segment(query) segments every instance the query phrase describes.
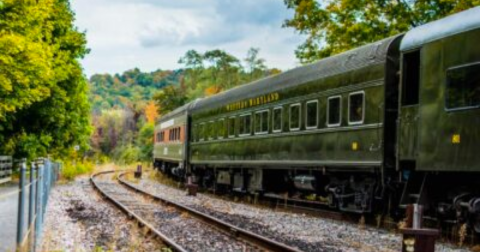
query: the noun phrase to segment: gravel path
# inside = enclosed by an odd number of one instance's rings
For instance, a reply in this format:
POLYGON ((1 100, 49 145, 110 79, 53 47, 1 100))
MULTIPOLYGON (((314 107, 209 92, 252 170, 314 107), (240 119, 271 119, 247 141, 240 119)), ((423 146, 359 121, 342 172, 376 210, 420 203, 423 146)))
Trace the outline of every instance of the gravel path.
POLYGON ((164 246, 152 238, 145 237, 140 229, 131 221, 127 220, 124 214, 108 203, 99 197, 98 193, 94 191, 88 179, 83 178, 67 184, 55 186, 52 191, 49 200, 45 217, 43 238, 41 243, 42 251, 160 251, 164 246))
MULTIPOLYGON (((240 251, 258 251, 258 249, 236 239, 207 225, 203 222, 189 216, 183 212, 173 207, 158 203, 144 197, 140 194, 129 190, 111 179, 101 180, 96 179, 98 186, 107 194, 126 206, 129 209, 152 225, 158 230, 182 247, 188 251, 200 251, 204 252, 217 251, 233 252, 240 251)), ((101 176, 103 177, 113 176, 109 174, 101 176)))
MULTIPOLYGON (((169 200, 182 204, 211 215, 243 228, 266 236, 289 245, 297 247, 305 251, 356 251, 375 252, 379 251, 386 252, 401 250, 401 236, 384 230, 371 228, 361 228, 357 225, 343 223, 338 221, 307 216, 300 214, 288 213, 229 201, 198 193, 197 197, 186 196, 185 191, 161 184, 147 175, 143 175, 145 179, 133 182, 135 185, 149 192, 169 200)), ((445 252, 463 252, 470 250, 452 248, 449 244, 437 244, 436 251, 445 252)))

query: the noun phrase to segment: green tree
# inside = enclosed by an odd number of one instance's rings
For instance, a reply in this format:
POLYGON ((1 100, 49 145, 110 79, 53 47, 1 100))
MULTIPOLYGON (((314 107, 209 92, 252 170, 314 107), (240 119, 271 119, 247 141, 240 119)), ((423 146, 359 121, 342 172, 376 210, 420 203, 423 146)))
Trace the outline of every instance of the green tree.
POLYGON ((87 98, 88 86, 78 60, 87 54, 85 34, 78 31, 73 25, 74 15, 67 0, 24 1, 14 0, 4 0, 0 10, 0 84, 0 153, 11 154, 21 157, 32 157, 43 156, 47 154, 62 155, 69 153, 74 145, 80 145, 84 150, 88 148, 89 137, 91 130, 89 119, 90 107, 87 98))
POLYGON ((480 4, 480 0, 398 0, 394 1, 378 0, 331 0, 327 1, 307 0, 283 0, 287 7, 295 11, 294 17, 285 21, 283 26, 293 28, 300 33, 307 36, 305 42, 296 49, 296 56, 303 63, 308 63, 335 54, 406 31, 414 27, 446 16, 472 7, 480 4))
POLYGON ((207 51, 204 55, 204 59, 210 63, 211 83, 217 90, 221 90, 228 89, 235 86, 239 84, 240 80, 238 77, 239 70, 241 70, 240 62, 235 56, 231 55, 224 51, 216 49, 216 50, 207 51))
POLYGON ((197 85, 200 80, 201 73, 204 68, 203 61, 203 57, 201 54, 194 50, 190 50, 186 52, 186 53, 183 57, 179 59, 178 63, 183 64, 185 67, 185 79, 186 83, 190 88, 195 89, 197 85))
POLYGON ((154 124, 152 123, 145 123, 141 128, 139 132, 139 135, 137 141, 137 146, 139 147, 140 151, 139 159, 143 161, 150 161, 153 155, 154 128, 154 124))
POLYGON ((259 58, 258 54, 259 54, 260 49, 258 48, 250 48, 247 53, 247 55, 245 59, 244 60, 246 64, 248 70, 248 74, 249 76, 247 80, 249 82, 262 77, 265 76, 265 72, 267 68, 265 64, 265 59, 259 58))
POLYGON ((183 105, 187 102, 187 98, 185 92, 182 88, 178 86, 173 86, 171 85, 164 88, 158 92, 153 96, 153 100, 155 101, 156 105, 159 110, 159 115, 163 115, 183 105))

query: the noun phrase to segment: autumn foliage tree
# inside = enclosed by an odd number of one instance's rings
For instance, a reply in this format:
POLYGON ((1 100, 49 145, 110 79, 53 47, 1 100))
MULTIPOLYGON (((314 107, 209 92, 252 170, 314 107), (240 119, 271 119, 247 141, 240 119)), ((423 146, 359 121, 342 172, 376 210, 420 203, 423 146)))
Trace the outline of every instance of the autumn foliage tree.
POLYGON ((146 118, 147 123, 149 123, 154 124, 156 119, 158 115, 158 111, 154 101, 150 101, 145 107, 144 113, 146 118))
POLYGON ((286 7, 294 11, 294 16, 284 22, 284 27, 291 27, 308 38, 296 49, 296 56, 303 63, 308 63, 335 54, 406 31, 414 27, 475 6, 480 5, 480 0, 398 0, 394 1, 378 0, 330 0, 326 1, 308 0, 284 0, 286 7))

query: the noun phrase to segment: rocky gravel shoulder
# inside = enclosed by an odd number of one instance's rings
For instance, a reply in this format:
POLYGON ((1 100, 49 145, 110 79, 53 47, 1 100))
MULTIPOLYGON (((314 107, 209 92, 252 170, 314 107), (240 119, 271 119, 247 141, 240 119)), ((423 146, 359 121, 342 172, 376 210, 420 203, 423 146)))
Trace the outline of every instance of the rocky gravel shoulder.
MULTIPOLYGON (((246 229, 269 237, 276 240, 299 248, 304 251, 316 251, 320 248, 329 248, 328 251, 343 251, 388 252, 401 250, 401 236, 386 230, 371 228, 333 220, 286 212, 234 202, 203 194, 199 194, 195 197, 187 196, 185 191, 162 184, 151 176, 144 176, 143 180, 133 182, 136 186, 161 197, 190 207, 246 229)), ((436 251, 447 252, 468 252, 468 249, 453 248, 448 244, 437 243, 436 251)))
POLYGON ((164 246, 157 241, 150 237, 143 235, 144 230, 139 229, 133 221, 129 221, 121 211, 117 209, 112 205, 100 198, 99 194, 95 191, 87 178, 82 178, 69 183, 55 186, 52 190, 47 207, 44 225, 44 231, 41 244, 41 251, 160 251, 164 246))

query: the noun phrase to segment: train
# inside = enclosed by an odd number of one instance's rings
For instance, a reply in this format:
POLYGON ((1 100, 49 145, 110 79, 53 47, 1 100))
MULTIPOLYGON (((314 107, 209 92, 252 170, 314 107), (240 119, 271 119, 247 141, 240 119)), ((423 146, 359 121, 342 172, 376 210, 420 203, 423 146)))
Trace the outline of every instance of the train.
POLYGON ((480 6, 417 27, 403 33, 269 77, 233 88, 210 97, 195 100, 161 117, 155 127, 154 154, 153 161, 154 167, 174 177, 210 189, 307 202, 348 213, 400 216, 408 204, 423 204, 426 218, 442 223, 468 224, 476 233, 480 233, 480 157, 479 152, 480 144, 480 6))

